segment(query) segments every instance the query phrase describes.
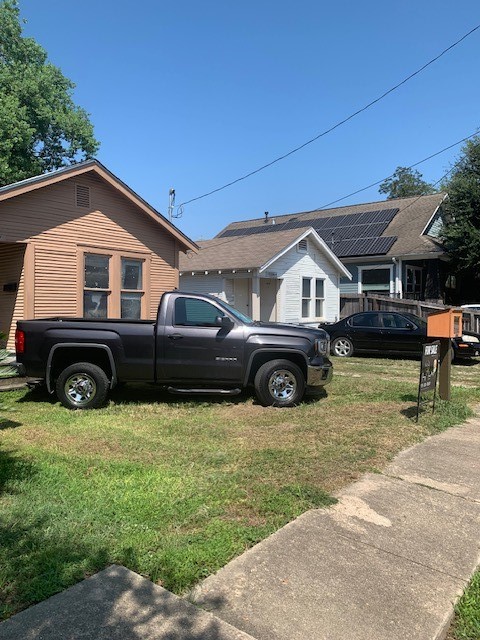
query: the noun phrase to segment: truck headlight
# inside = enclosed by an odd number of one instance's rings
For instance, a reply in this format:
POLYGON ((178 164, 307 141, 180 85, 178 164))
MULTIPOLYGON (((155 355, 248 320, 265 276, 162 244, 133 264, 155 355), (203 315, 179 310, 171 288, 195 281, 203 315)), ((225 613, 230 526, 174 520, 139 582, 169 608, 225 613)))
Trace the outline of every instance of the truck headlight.
POLYGON ((327 337, 327 339, 316 339, 315 342, 315 351, 317 355, 325 356, 329 354, 330 348, 330 341, 327 337))

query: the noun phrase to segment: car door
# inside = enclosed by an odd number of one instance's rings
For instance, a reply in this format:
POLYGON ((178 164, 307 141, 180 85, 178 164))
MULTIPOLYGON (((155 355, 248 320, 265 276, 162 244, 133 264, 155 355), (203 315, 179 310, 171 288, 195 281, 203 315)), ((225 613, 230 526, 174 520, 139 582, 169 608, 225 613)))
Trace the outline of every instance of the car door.
POLYGON ((381 332, 378 321, 378 313, 374 312, 357 313, 350 317, 348 322, 349 326, 348 332, 354 346, 355 351, 375 352, 380 350, 381 332))
POLYGON ((172 323, 164 327, 163 336, 163 354, 160 354, 157 365, 157 378, 161 380, 178 380, 206 385, 212 382, 241 382, 243 369, 244 337, 243 325, 234 318, 230 327, 218 326, 218 318, 227 315, 223 309, 212 302, 187 296, 179 296, 171 299, 168 317, 172 318, 172 323))
POLYGON ((381 312, 379 316, 382 337, 381 344, 381 350, 386 353, 407 354, 416 354, 421 353, 421 346, 425 338, 424 333, 413 320, 401 314, 393 312, 381 312))

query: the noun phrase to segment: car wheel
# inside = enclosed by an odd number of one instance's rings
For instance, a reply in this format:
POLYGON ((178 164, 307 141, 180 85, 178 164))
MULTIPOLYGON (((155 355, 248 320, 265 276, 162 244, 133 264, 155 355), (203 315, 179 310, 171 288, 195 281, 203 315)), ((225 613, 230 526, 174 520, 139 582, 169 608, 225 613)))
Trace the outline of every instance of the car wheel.
POLYGON ((332 343, 331 350, 333 354, 339 357, 349 357, 353 355, 354 351, 353 344, 349 338, 343 337, 337 337, 332 343))
POLYGON ((56 382, 56 394, 61 403, 68 409, 92 409, 101 407, 105 402, 108 394, 109 386, 109 382, 106 373, 99 366, 89 363, 75 363, 62 371, 59 376, 56 382))
POLYGON ((264 406, 289 407, 301 401, 304 395, 306 385, 304 375, 299 367, 293 363, 287 360, 275 360, 263 364, 259 369, 255 377, 254 385, 257 397, 260 403, 264 406))

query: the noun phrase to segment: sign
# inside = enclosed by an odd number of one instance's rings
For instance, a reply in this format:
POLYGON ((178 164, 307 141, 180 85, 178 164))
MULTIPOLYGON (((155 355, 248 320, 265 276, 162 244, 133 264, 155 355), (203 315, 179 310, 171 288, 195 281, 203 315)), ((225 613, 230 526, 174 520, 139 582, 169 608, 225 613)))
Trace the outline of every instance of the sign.
POLYGON ((419 384, 417 407, 417 423, 418 420, 420 405, 428 403, 431 399, 422 399, 422 394, 434 391, 432 412, 434 411, 435 405, 436 385, 437 381, 440 353, 440 340, 423 345, 419 384))

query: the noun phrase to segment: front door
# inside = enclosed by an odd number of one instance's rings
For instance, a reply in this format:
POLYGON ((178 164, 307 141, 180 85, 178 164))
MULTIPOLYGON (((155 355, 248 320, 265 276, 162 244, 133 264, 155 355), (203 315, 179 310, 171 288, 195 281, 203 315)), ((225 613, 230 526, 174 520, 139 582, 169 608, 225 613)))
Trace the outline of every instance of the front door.
POLYGON ((246 316, 251 317, 251 292, 250 279, 246 278, 234 279, 234 307, 246 316))
POLYGON ((273 322, 277 321, 277 303, 278 279, 268 279, 262 278, 260 281, 260 320, 264 322, 273 322))
POLYGON ((172 308, 167 316, 173 317, 173 325, 164 327, 163 337, 157 337, 158 343, 157 380, 180 380, 187 383, 193 381, 204 386, 215 383, 229 382, 238 383, 242 380, 244 347, 243 326, 234 321, 235 325, 230 329, 220 327, 217 323, 217 318, 226 315, 225 311, 219 306, 207 301, 194 298, 178 297, 171 301, 172 308))

